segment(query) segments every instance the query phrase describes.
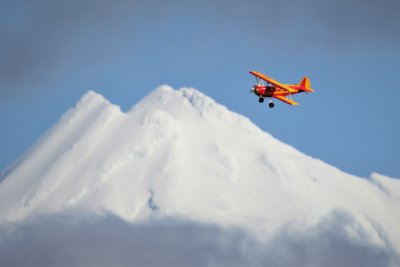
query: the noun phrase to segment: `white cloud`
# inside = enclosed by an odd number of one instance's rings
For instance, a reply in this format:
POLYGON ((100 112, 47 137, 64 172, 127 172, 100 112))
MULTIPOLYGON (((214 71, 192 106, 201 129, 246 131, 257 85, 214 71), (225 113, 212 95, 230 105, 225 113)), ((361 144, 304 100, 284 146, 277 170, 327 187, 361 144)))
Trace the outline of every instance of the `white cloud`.
POLYGON ((390 266, 400 263, 391 249, 386 250, 366 242, 358 242, 348 237, 344 229, 354 221, 347 214, 334 213, 312 229, 301 233, 295 230, 289 224, 266 243, 259 242, 249 234, 239 229, 224 229, 217 226, 172 219, 159 221, 153 220, 137 224, 132 224, 111 215, 101 216, 66 214, 38 217, 16 225, 2 224, 0 228, 0 266, 7 266, 390 266))

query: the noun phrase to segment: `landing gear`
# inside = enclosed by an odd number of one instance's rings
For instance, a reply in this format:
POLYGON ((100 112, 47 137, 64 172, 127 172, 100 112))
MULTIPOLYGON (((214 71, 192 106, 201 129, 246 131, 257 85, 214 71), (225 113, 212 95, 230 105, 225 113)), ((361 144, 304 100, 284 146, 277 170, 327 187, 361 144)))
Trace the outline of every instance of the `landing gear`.
MULTIPOLYGON (((271 99, 269 103, 269 108, 273 108, 274 106, 274 104, 271 99)), ((265 99, 263 98, 265 97, 259 97, 258 101, 260 102, 258 103, 263 103, 265 99)))

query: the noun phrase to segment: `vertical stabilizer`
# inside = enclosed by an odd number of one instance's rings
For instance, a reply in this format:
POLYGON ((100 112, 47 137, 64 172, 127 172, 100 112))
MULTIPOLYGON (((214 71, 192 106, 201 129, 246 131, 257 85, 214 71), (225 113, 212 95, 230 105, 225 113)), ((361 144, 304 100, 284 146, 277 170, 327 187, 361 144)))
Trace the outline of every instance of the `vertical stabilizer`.
POLYGON ((300 83, 299 84, 300 90, 302 90, 307 92, 311 92, 315 91, 310 87, 310 81, 308 77, 304 77, 300 83))

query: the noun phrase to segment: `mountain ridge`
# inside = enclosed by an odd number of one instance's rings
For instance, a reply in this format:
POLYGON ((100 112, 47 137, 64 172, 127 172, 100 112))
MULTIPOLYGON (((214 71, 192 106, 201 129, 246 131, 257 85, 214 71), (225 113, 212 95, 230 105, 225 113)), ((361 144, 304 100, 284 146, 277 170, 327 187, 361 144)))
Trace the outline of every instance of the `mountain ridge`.
POLYGON ((70 208, 93 212, 108 211, 128 221, 138 221, 151 217, 176 216, 198 221, 226 226, 232 225, 246 229, 265 239, 284 225, 292 221, 302 229, 314 226, 335 212, 350 214, 357 226, 348 231, 361 240, 366 237, 370 241, 385 247, 389 240, 395 246, 400 246, 400 240, 395 234, 400 217, 396 207, 399 203, 400 182, 374 173, 368 180, 345 173, 337 168, 302 153, 291 146, 281 142, 262 130, 245 117, 229 110, 195 89, 187 88, 175 90, 168 86, 161 86, 126 112, 93 91, 89 91, 50 129, 39 140, 5 175, 0 184, 0 220, 20 221, 32 215, 57 213, 70 208), (386 236, 378 229, 384 229, 386 236))

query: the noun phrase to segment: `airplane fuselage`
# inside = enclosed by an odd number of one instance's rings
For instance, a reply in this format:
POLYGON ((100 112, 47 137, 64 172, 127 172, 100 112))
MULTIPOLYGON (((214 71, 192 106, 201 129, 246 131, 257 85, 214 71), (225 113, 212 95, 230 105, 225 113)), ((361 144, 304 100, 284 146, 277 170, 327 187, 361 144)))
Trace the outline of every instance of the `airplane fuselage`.
POLYGON ((284 96, 286 96, 290 94, 296 94, 303 91, 301 91, 297 88, 297 85, 289 85, 287 86, 291 88, 291 91, 290 92, 286 91, 288 90, 282 89, 273 85, 266 85, 268 86, 262 85, 255 85, 253 91, 257 96, 262 97, 284 96))

